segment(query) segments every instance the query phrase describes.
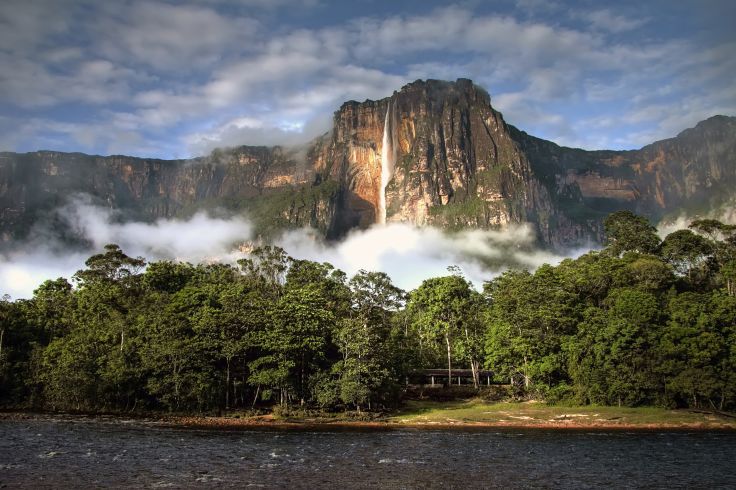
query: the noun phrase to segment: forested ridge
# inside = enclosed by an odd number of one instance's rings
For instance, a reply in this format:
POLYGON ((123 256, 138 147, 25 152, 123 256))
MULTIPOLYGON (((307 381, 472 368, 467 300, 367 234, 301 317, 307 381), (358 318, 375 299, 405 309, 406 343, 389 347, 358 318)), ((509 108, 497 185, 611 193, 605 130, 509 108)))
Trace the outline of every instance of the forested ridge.
POLYGON ((477 373, 480 368, 492 370, 498 383, 509 383, 515 397, 581 404, 686 407, 728 410, 736 408, 736 226, 701 219, 661 240, 647 220, 622 210, 606 218, 606 248, 535 271, 511 270, 485 283, 480 293, 452 266, 446 276, 427 279, 415 291, 403 292, 383 273, 361 271, 352 278, 328 264, 294 259, 277 247, 263 246, 235 265, 182 263, 129 257, 117 245, 109 245, 71 278, 45 281, 30 300, 0 301, 0 405, 9 408, 97 411, 145 411, 206 412, 301 405, 326 410, 383 410, 399 404, 408 374, 423 368, 465 368, 477 373))

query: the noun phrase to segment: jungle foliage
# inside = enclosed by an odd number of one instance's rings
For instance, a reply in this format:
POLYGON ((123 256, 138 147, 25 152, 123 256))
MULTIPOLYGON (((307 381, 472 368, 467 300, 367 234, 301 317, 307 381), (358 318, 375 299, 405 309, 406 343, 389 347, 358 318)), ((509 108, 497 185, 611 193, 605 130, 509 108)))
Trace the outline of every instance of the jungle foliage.
POLYGON ((46 280, 29 300, 0 300, 0 405, 83 411, 157 410, 198 412, 294 405, 333 410, 376 410, 397 405, 408 375, 419 368, 455 367, 493 370, 497 382, 512 383, 518 396, 582 404, 735 409, 736 401, 736 227, 705 219, 660 240, 647 221, 629 212, 617 212, 606 219, 607 248, 534 271, 510 270, 487 282, 480 293, 453 267, 447 276, 428 279, 408 294, 396 287, 385 273, 361 271, 351 278, 329 264, 294 259, 277 247, 263 246, 235 265, 182 263, 129 257, 117 245, 108 245, 70 279, 46 280))

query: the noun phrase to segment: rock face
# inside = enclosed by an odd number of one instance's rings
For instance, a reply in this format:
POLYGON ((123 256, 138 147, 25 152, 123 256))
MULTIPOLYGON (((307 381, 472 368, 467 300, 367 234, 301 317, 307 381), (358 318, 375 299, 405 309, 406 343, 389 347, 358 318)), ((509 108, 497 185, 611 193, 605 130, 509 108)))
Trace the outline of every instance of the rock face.
POLYGON ((188 215, 197 210, 222 207, 237 210, 251 207, 257 219, 270 205, 278 208, 270 218, 281 226, 312 226, 326 233, 334 206, 329 203, 331 196, 327 186, 311 186, 314 171, 305 167, 302 156, 278 147, 242 147, 231 150, 214 152, 208 157, 186 160, 157 160, 118 156, 101 157, 81 154, 44 151, 24 154, 0 153, 0 224, 2 228, 1 242, 24 238, 36 222, 53 218, 53 211, 77 194, 90 195, 95 203, 121 211, 125 218, 147 220, 188 215), (286 196, 283 190, 307 188, 310 192, 290 192, 286 196), (318 191, 328 190, 323 196, 318 191))
MULTIPOLYGON (((580 195, 578 210, 588 216, 604 215, 618 209, 628 209, 656 220, 666 215, 680 212, 701 213, 728 203, 736 197, 736 117, 714 116, 670 139, 662 140, 633 151, 587 151, 562 147, 512 128, 512 135, 531 162, 534 173, 546 182, 554 194, 580 195)), ((568 202, 557 203, 569 216, 572 212, 568 202)))
POLYGON ((336 112, 332 137, 320 160, 329 164, 314 167, 323 178, 337 181, 341 190, 336 216, 335 230, 344 230, 355 226, 364 227, 380 221, 380 205, 382 154, 391 154, 391 173, 386 190, 386 221, 391 222, 407 222, 419 225, 431 224, 454 229, 468 227, 497 227, 511 223, 530 222, 536 225, 542 237, 556 238, 550 230, 557 219, 565 220, 553 207, 548 191, 533 174, 528 160, 512 139, 500 113, 492 109, 488 93, 472 84, 470 80, 461 79, 454 83, 432 80, 409 84, 388 98, 379 101, 347 102, 336 112), (391 144, 390 151, 384 152, 383 143, 391 144))
POLYGON ((23 239, 38 220, 48 220, 52 211, 76 193, 90 194, 97 203, 120 210, 129 218, 146 220, 185 216, 199 209, 222 208, 251 217, 260 233, 267 234, 289 227, 311 226, 333 239, 356 227, 364 228, 381 221, 436 225, 448 229, 498 227, 513 223, 531 223, 541 242, 558 248, 601 238, 601 219, 614 210, 629 209, 654 219, 684 210, 697 211, 736 198, 736 118, 715 116, 669 140, 660 141, 636 151, 587 151, 562 147, 527 134, 507 124, 492 107, 489 94, 465 78, 453 82, 431 80, 414 82, 380 101, 345 102, 335 114, 333 130, 298 151, 274 147, 244 147, 215 151, 211 156, 187 160, 166 161, 117 156, 103 157, 45 151, 25 154, 0 153, 0 243, 23 239))

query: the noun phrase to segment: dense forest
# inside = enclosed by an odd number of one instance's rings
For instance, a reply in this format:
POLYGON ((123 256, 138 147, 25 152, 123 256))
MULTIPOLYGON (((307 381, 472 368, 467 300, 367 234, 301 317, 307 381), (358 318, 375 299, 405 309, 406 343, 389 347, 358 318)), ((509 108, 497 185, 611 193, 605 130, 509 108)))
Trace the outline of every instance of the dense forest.
POLYGON ((408 374, 420 368, 458 367, 473 370, 490 369, 499 383, 511 384, 514 396, 566 403, 732 409, 736 406, 736 226, 701 219, 661 240, 647 220, 624 211, 610 215, 605 222, 606 248, 535 271, 511 270, 485 283, 480 293, 452 266, 446 276, 428 279, 408 294, 394 286, 384 273, 361 271, 352 278, 328 264, 294 259, 277 247, 261 246, 235 265, 150 262, 128 256, 117 245, 108 245, 71 278, 45 281, 30 300, 0 301, 0 404, 5 407, 95 411, 171 410, 207 412, 257 407, 302 406, 330 410, 375 410, 395 406, 401 399, 408 374))

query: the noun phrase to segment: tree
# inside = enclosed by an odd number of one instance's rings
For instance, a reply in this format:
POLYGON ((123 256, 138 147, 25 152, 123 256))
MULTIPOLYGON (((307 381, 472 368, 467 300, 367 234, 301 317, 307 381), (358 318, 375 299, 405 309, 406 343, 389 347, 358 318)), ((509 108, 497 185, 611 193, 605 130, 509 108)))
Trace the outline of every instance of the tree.
POLYGON ((524 271, 510 271, 487 283, 484 290, 492 305, 487 320, 488 328, 486 336, 486 360, 488 367, 514 381, 517 377, 521 376, 525 390, 537 389, 543 392, 566 379, 565 366, 562 349, 566 336, 572 334, 578 319, 575 296, 564 287, 565 283, 552 266, 544 265, 534 274, 524 271))
POLYGON ((728 262, 722 267, 721 272, 725 278, 726 284, 727 294, 731 296, 736 296, 736 259, 728 262))
POLYGON ((32 322, 28 322, 28 312, 31 307, 28 300, 10 301, 9 295, 4 295, 0 300, 0 406, 25 403, 29 398, 33 401, 36 391, 33 376, 32 358, 41 346, 45 346, 42 331, 32 322))
POLYGON ((618 288, 634 287, 643 290, 655 293, 663 292, 670 288, 675 281, 675 277, 671 266, 661 260, 657 257, 630 252, 625 254, 620 261, 620 266, 614 271, 612 271, 613 287, 618 288))
POLYGON ((220 310, 216 286, 209 284, 190 284, 172 295, 166 303, 150 310, 145 320, 146 327, 142 344, 140 362, 147 375, 147 390, 170 410, 185 410, 195 409, 200 411, 217 406, 218 376, 216 369, 216 360, 219 356, 218 345, 206 334, 207 320, 214 310, 220 310))
POLYGON ((619 276, 621 269, 625 268, 627 264, 624 260, 602 252, 593 251, 574 259, 566 259, 555 269, 565 290, 578 297, 580 302, 584 303, 588 306, 601 306, 614 284, 614 277, 619 276))
POLYGON ((655 253, 660 243, 660 240, 656 233, 656 228, 651 225, 646 219, 629 211, 619 211, 609 215, 604 221, 604 227, 606 238, 606 244, 608 249, 613 255, 618 256, 624 252, 629 251, 633 251, 645 254, 655 253))
POLYGON ((102 281, 108 281, 122 283, 142 270, 145 265, 145 261, 142 257, 132 258, 123 253, 119 246, 115 244, 109 244, 104 246, 105 252, 91 256, 85 263, 87 269, 79 271, 74 275, 75 280, 83 284, 90 284, 102 281))
POLYGON ((382 386, 387 384, 392 373, 393 358, 395 354, 391 340, 391 316, 402 305, 403 291, 393 285, 388 275, 381 272, 368 272, 362 269, 350 280, 351 304, 350 314, 339 322, 335 337, 342 359, 332 367, 339 376, 339 397, 345 404, 353 404, 359 412, 362 405, 370 404, 372 398, 382 386))
POLYGON ((0 404, 9 407, 21 405, 55 409, 110 410, 165 409, 181 411, 221 410, 274 399, 284 405, 297 403, 368 410, 395 402, 405 375, 417 368, 447 363, 448 378, 454 365, 469 364, 477 386, 481 361, 501 379, 511 379, 517 394, 537 396, 551 402, 573 397, 580 403, 698 407, 725 410, 736 408, 736 229, 713 220, 695 222, 691 230, 669 234, 654 255, 627 233, 639 226, 651 232, 637 216, 618 217, 612 248, 563 261, 559 266, 542 265, 534 272, 508 271, 485 284, 483 296, 453 267, 449 276, 428 279, 407 298, 384 273, 361 271, 350 280, 330 264, 290 259, 281 248, 262 247, 236 267, 226 264, 195 265, 165 261, 151 263, 142 274, 143 259, 128 257, 114 244, 92 257, 74 277, 76 288, 62 278, 41 284, 31 300, 0 300, 0 404))
POLYGON ((456 347, 458 359, 468 362, 471 368, 475 388, 479 388, 480 382, 480 376, 479 372, 484 354, 483 340, 485 335, 485 327, 484 320, 487 308, 487 304, 484 297, 475 290, 471 290, 468 306, 464 320, 462 323, 462 331, 456 347))
POLYGON ((664 379, 666 396, 679 406, 688 405, 696 408, 701 406, 706 399, 711 403, 720 396, 719 361, 725 353, 721 350, 725 342, 714 323, 714 316, 708 313, 712 308, 709 295, 705 294, 687 292, 671 298, 667 306, 669 320, 659 341, 658 350, 660 361, 657 366, 664 379))
POLYGON ((608 321, 604 310, 592 306, 585 309, 576 332, 565 343, 564 347, 567 359, 567 371, 572 382, 572 388, 577 402, 583 404, 609 404, 608 395, 609 373, 605 371, 606 354, 609 348, 603 344, 602 340, 608 321))
MULTIPOLYGON (((132 258, 123 253, 119 246, 114 244, 109 244, 104 247, 105 253, 93 255, 85 263, 87 269, 78 271, 72 278, 78 282, 83 293, 80 299, 84 299, 91 308, 87 313, 97 314, 97 322, 102 322, 106 316, 106 324, 119 324, 120 352, 124 349, 126 325, 123 318, 131 306, 133 297, 139 292, 136 279, 145 265, 145 261, 142 257, 132 258)), ((80 313, 85 312, 84 307, 80 313)))
POLYGON ((606 324, 597 339, 600 360, 607 379, 607 404, 634 406, 652 401, 652 394, 658 389, 654 368, 656 361, 652 356, 660 330, 660 307, 655 296, 647 292, 629 288, 613 290, 607 299, 606 324))
POLYGON ((271 320, 265 298, 261 292, 248 282, 236 282, 216 289, 216 301, 202 307, 197 314, 195 332, 211 345, 217 357, 225 362, 225 408, 230 410, 234 383, 235 364, 244 360, 248 351, 256 347, 259 332, 271 327, 271 320))
POLYGON ((464 278, 457 275, 453 275, 424 280, 417 290, 410 292, 408 307, 412 313, 414 324, 424 339, 431 342, 436 342, 440 339, 444 340, 448 371, 448 383, 452 382, 452 353, 455 348, 455 343, 462 335, 464 322, 468 321, 467 315, 472 311, 469 307, 472 303, 471 286, 464 278))
POLYGON ((678 230, 668 235, 664 240, 661 245, 660 253, 663 258, 674 267, 676 271, 687 276, 692 279, 692 271, 702 265, 709 255, 713 253, 713 249, 710 243, 707 239, 688 230, 678 230))
POLYGON ((280 295, 285 281, 287 272, 292 264, 293 260, 282 248, 271 246, 262 246, 254 249, 248 258, 239 260, 238 264, 243 272, 249 280, 253 281, 275 297, 280 295))
POLYGON ((307 399, 310 377, 319 367, 319 363, 323 360, 328 342, 329 327, 334 323, 334 314, 326 307, 327 301, 312 284, 303 288, 287 290, 275 306, 273 313, 273 324, 271 328, 262 332, 259 342, 265 353, 251 364, 252 374, 249 380, 252 384, 265 385, 280 391, 280 405, 287 405, 293 392, 303 405, 307 399))
POLYGON ((191 282, 195 274, 195 270, 192 264, 169 261, 156 261, 148 264, 142 279, 144 286, 153 291, 173 294, 184 288, 187 284, 191 282))
POLYGON ((66 335, 72 329, 72 312, 74 308, 74 298, 71 285, 65 278, 59 278, 55 280, 48 280, 41 284, 34 292, 33 300, 29 305, 29 320, 34 322, 45 335, 45 345, 55 338, 66 335))
POLYGON ((715 219, 699 219, 691 222, 689 228, 697 232, 706 236, 712 243, 722 238, 728 237, 736 232, 736 225, 725 224, 715 219))

